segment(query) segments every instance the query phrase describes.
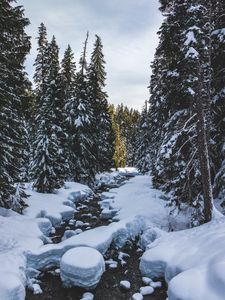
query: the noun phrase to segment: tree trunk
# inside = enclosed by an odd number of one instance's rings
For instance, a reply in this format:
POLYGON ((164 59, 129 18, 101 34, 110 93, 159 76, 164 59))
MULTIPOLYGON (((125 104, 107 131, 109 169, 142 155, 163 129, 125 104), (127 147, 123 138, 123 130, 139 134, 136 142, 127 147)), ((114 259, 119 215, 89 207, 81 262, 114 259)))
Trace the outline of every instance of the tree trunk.
POLYGON ((205 108, 204 101, 203 91, 202 72, 201 68, 199 65, 198 74, 198 92, 196 102, 195 104, 197 117, 197 133, 198 153, 200 165, 200 169, 202 181, 202 185, 204 201, 204 222, 208 222, 212 219, 213 203, 213 198, 211 180, 210 168, 209 159, 208 146, 206 128, 206 118, 204 108, 205 108))

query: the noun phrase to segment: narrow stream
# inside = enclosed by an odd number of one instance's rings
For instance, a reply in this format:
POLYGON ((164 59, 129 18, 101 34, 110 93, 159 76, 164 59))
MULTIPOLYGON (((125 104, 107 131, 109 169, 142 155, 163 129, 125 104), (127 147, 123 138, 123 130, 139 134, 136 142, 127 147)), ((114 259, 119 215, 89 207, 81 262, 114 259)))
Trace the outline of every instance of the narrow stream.
MULTIPOLYGON (((111 247, 104 256, 105 260, 112 260, 117 262, 117 268, 111 268, 108 264, 100 282, 94 291, 90 291, 94 294, 96 300, 129 300, 134 293, 138 292, 140 288, 143 284, 141 278, 141 274, 139 270, 139 259, 143 253, 137 248, 136 243, 128 241, 123 249, 117 250, 111 247), (120 288, 120 280, 128 280, 131 284, 130 290, 126 291, 120 288), (118 257, 119 251, 121 251, 129 255, 124 259, 126 263, 122 265, 118 257)), ((101 220, 100 216, 101 210, 99 205, 100 195, 99 193, 93 198, 87 199, 86 201, 77 204, 77 211, 74 216, 74 220, 82 221, 78 227, 73 224, 73 222, 67 222, 58 229, 52 237, 52 241, 55 243, 59 243, 65 231, 69 229, 81 229, 82 231, 104 225, 108 225, 113 220, 101 220)), ((57 268, 56 270, 51 270, 41 273, 39 280, 43 293, 41 294, 34 295, 33 292, 27 289, 26 294, 26 300, 47 300, 51 299, 58 300, 80 300, 85 290, 77 287, 66 289, 62 287, 62 285, 57 268)), ((155 289, 154 294, 144 297, 145 300, 164 300, 167 298, 165 281, 161 279, 162 283, 162 288, 155 289)), ((101 192, 105 190, 104 188, 101 192)))

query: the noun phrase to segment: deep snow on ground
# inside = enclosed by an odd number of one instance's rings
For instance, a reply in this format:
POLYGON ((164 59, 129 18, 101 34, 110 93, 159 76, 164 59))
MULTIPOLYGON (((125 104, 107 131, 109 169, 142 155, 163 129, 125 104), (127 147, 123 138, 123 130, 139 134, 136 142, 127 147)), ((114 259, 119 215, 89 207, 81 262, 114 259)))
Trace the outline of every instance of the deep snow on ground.
POLYGON ((187 217, 181 214, 175 219, 170 216, 163 194, 151 187, 151 178, 147 176, 133 176, 137 173, 135 169, 124 169, 110 173, 99 174, 96 179, 98 186, 110 185, 116 187, 124 176, 133 177, 122 186, 103 193, 100 205, 104 211, 113 212, 113 222, 106 226, 101 226, 81 233, 64 240, 57 244, 51 244, 47 237, 54 227, 58 227, 64 221, 73 217, 77 201, 82 201, 93 193, 88 187, 77 183, 67 183, 65 188, 60 189, 54 194, 41 194, 31 190, 28 185, 27 190, 31 196, 28 200, 29 207, 25 211, 25 215, 19 215, 9 210, 0 209, 0 299, 9 300, 22 300, 25 296, 25 285, 31 282, 29 278, 35 277, 35 269, 41 270, 60 265, 61 258, 69 249, 81 246, 94 248, 103 254, 107 251, 112 243, 116 248, 121 248, 127 240, 141 235, 139 245, 143 250, 148 249, 143 255, 140 266, 143 275, 152 278, 165 277, 168 284, 168 295, 170 300, 223 300, 225 293, 225 218, 219 215, 212 222, 195 228, 167 233, 168 229, 180 229, 188 226, 187 217))
POLYGON ((27 201, 29 206, 25 211, 25 215, 20 215, 10 210, 0 208, 0 299, 3 300, 21 300, 25 298, 25 286, 27 282, 26 273, 26 252, 39 248, 45 243, 49 243, 49 239, 45 236, 49 235, 52 230, 52 226, 56 227, 60 225, 63 220, 67 220, 73 217, 76 202, 89 196, 92 192, 87 186, 76 183, 68 183, 64 186, 67 188, 61 188, 54 194, 41 194, 31 190, 31 188, 27 185, 27 193, 31 195, 27 201))
POLYGON ((60 260, 63 254, 70 249, 75 247, 82 246, 92 247, 104 254, 112 243, 118 248, 123 246, 127 239, 133 239, 149 228, 160 227, 165 229, 168 228, 168 213, 165 207, 165 201, 160 198, 161 193, 155 190, 150 187, 150 176, 138 176, 133 178, 124 185, 118 188, 113 189, 111 193, 103 193, 104 199, 108 196, 110 197, 111 206, 119 209, 118 215, 116 217, 119 221, 111 224, 107 226, 103 226, 88 230, 78 235, 73 236, 57 244, 49 244, 29 252, 28 255, 28 266, 33 268, 44 269, 59 266, 60 260))
POLYGON ((107 193, 103 193, 103 198, 104 196, 112 198, 111 204, 112 208, 116 208, 120 210, 117 214, 117 218, 120 220, 130 219, 134 218, 138 216, 145 217, 153 224, 158 227, 168 229, 168 211, 165 207, 166 202, 160 198, 164 195, 159 191, 151 187, 151 178, 148 176, 141 176, 137 176, 131 179, 124 185, 118 189, 114 189, 107 193))
POLYGON ((222 216, 208 223, 195 228, 185 230, 176 232, 165 233, 148 246, 149 250, 146 251, 142 257, 140 265, 141 271, 143 275, 151 277, 159 277, 164 276, 168 284, 168 294, 170 300, 223 300, 225 296, 225 218, 222 216))

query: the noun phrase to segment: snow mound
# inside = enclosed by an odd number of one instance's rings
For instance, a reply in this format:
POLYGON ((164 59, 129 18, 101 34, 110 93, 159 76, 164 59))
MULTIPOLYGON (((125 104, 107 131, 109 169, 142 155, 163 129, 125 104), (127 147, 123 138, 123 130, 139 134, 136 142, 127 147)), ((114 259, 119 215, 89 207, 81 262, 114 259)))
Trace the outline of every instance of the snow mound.
POLYGON ((97 285, 100 280, 102 275, 105 270, 105 264, 104 259, 100 252, 92 248, 86 247, 77 247, 66 252, 62 257, 60 264, 60 274, 62 282, 65 287, 71 287, 76 286, 81 287, 87 289, 94 289, 97 285))
POLYGON ((224 299, 225 291, 225 256, 224 252, 225 246, 225 218, 223 217, 205 224, 198 227, 177 232, 166 233, 148 246, 150 248, 142 256, 140 264, 140 269, 143 275, 153 278, 165 277, 168 284, 168 294, 170 300, 220 300, 224 299))

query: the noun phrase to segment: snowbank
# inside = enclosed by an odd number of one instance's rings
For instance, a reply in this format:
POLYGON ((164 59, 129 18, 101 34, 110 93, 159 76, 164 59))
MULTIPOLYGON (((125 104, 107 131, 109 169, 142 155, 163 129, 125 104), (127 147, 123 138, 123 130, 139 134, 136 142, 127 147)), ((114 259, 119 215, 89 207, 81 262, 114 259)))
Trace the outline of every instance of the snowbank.
POLYGON ((220 300, 224 299, 225 291, 225 256, 224 252, 225 246, 225 218, 223 217, 198 227, 177 232, 166 233, 148 246, 150 248, 143 255, 141 259, 140 268, 143 275, 151 278, 164 276, 168 284, 168 294, 170 300, 220 300))
POLYGON ((66 183, 66 187, 58 190, 56 194, 41 194, 34 191, 28 186, 26 192, 31 195, 27 200, 29 206, 25 211, 25 215, 20 215, 10 210, 0 208, 0 293, 0 299, 9 300, 13 299, 20 300, 25 299, 26 273, 26 253, 40 248, 44 244, 50 240, 45 236, 48 236, 52 230, 52 226, 56 227, 60 225, 62 221, 71 219, 74 214, 75 203, 90 196, 92 192, 87 186, 76 183, 66 183))
POLYGON ((27 201, 29 207, 25 210, 24 214, 30 217, 36 218, 43 217, 48 218, 51 222, 54 227, 58 227, 64 221, 73 218, 75 207, 76 202, 80 201, 85 199, 93 193, 90 188, 85 185, 79 183, 73 182, 66 182, 65 187, 61 188, 54 194, 48 194, 38 193, 29 187, 28 186, 27 192, 30 196, 27 201))
POLYGON ((26 249, 30 250, 41 247, 46 238, 43 234, 40 228, 45 228, 45 233, 49 233, 52 227, 50 221, 46 219, 32 219, 28 217, 20 215, 12 211, 1 208, 0 211, 0 279, 0 299, 13 299, 22 300, 25 296, 25 291, 26 277, 25 273, 26 269, 26 259, 24 253, 26 249))

